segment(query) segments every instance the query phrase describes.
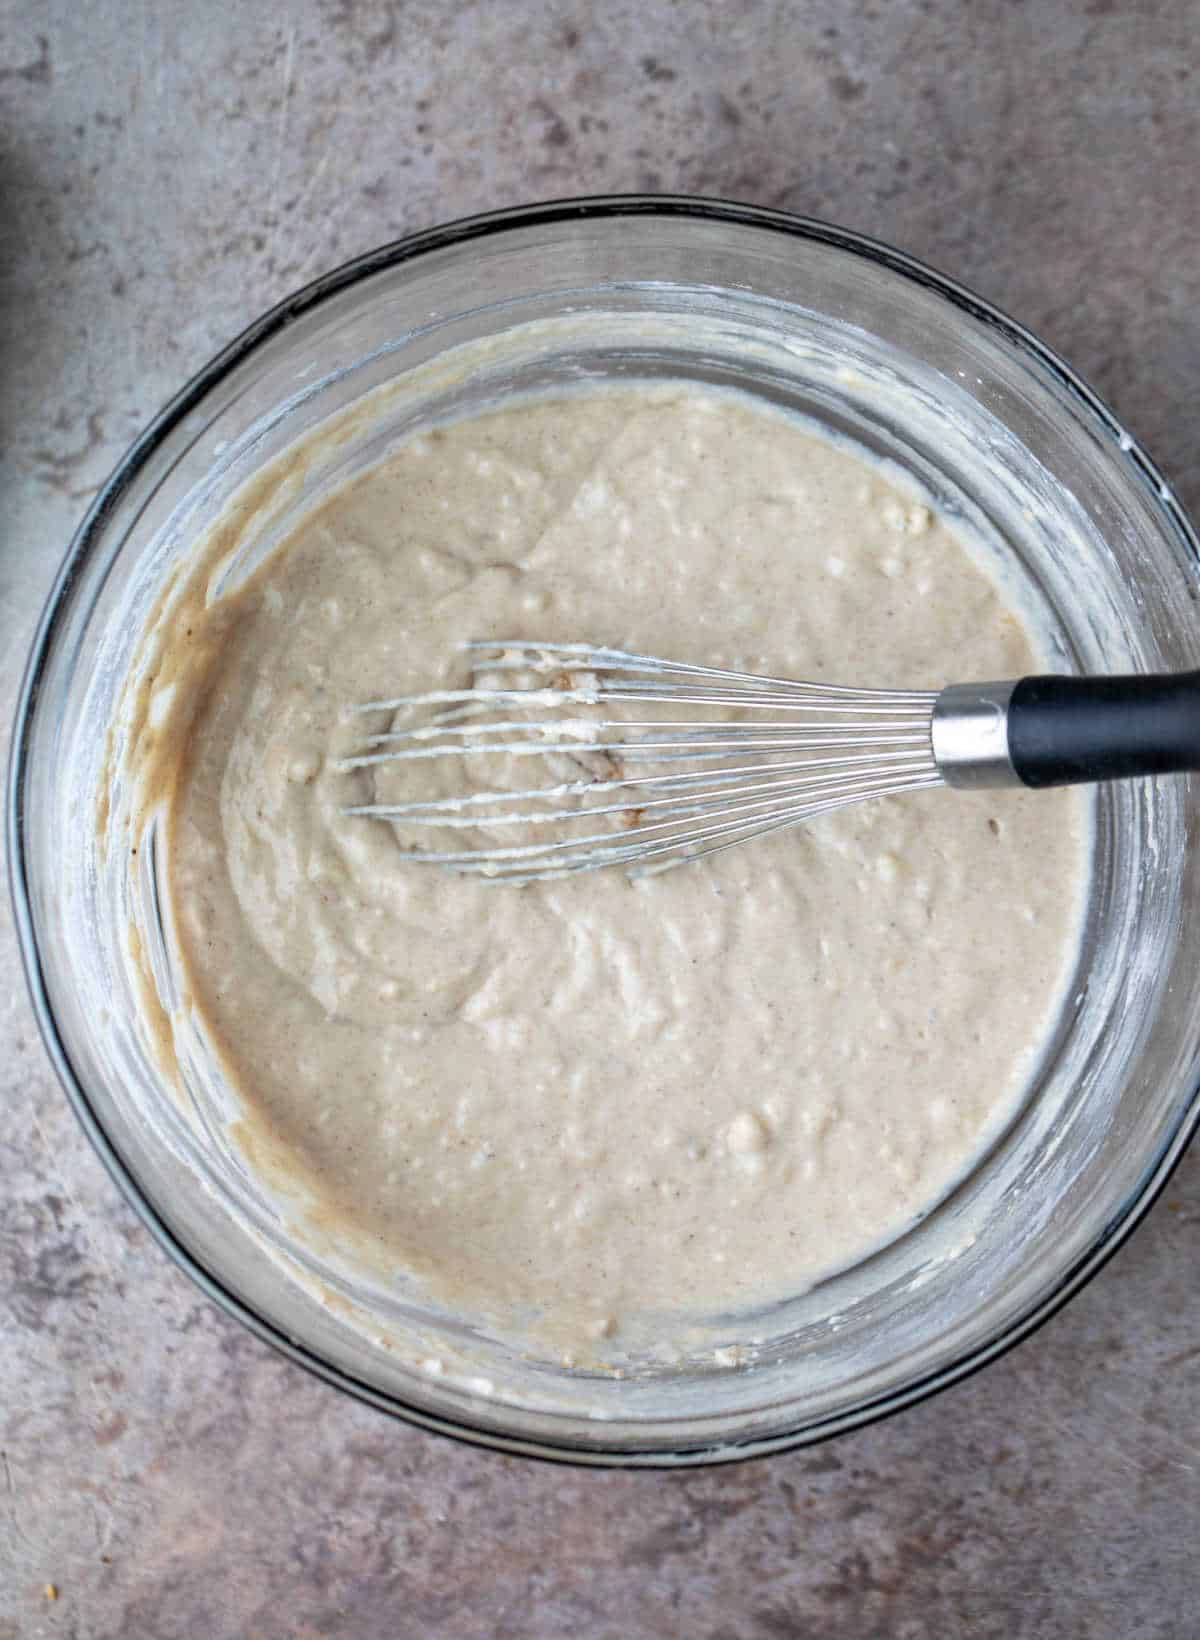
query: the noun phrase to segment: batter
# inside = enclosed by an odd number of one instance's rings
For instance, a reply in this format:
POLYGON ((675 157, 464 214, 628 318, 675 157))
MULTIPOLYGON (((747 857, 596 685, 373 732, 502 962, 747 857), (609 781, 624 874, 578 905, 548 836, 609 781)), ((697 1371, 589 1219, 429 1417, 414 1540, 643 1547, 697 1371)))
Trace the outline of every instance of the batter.
POLYGON ((636 883, 616 871, 510 889, 412 867, 389 824, 342 814, 377 793, 372 772, 339 768, 365 731, 345 706, 402 692, 466 686, 461 638, 518 637, 592 641, 734 669, 867 685, 926 687, 1035 669, 1033 640, 987 567, 917 498, 855 453, 741 397, 682 386, 610 389, 517 406, 417 436, 317 508, 236 594, 205 604, 210 560, 174 612, 164 651, 176 687, 157 712, 153 740, 167 806, 169 891, 189 1003, 246 1107, 239 1136, 253 1165, 294 1182, 312 1223, 442 1304, 531 1337, 539 1348, 618 1350, 638 1329, 762 1306, 867 1253, 937 1202, 1016 1105, 1042 1051, 1076 955, 1087 861, 1088 805, 1078 793, 923 794, 868 806, 636 883))

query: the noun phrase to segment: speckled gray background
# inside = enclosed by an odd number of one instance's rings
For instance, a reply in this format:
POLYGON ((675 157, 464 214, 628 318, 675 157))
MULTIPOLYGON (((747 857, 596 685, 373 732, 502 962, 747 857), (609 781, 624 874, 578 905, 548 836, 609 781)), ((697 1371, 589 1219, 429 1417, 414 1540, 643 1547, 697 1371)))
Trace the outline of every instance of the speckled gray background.
MULTIPOLYGON (((1076 362, 1162 462, 1186 503, 1200 509, 1200 16, 1194 3, 743 3, 313 0, 267 7, 198 0, 0 0, 0 715, 5 727, 34 616, 72 529, 98 483, 158 404, 262 307, 355 252, 436 220, 535 197, 641 188, 724 194, 817 214, 888 239, 950 271, 1027 321, 1076 362)), ((5 901, 0 967, 0 1637, 320 1637, 708 1636, 712 1640, 938 1640, 963 1634, 1005 1640, 1188 1640, 1200 1632, 1200 1152, 1185 1163, 1144 1226, 1089 1290, 1021 1350, 934 1402, 832 1445, 744 1467, 676 1476, 570 1472, 469 1451, 391 1423, 307 1379, 217 1313, 158 1253, 91 1156, 46 1065, 21 983, 5 901)))

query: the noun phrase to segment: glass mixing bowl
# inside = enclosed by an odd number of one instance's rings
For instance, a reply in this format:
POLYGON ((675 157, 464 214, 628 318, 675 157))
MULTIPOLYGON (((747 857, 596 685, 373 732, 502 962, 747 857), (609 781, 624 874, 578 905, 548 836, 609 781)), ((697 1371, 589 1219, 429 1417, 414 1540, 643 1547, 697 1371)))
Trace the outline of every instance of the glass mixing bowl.
POLYGON ((137 857, 98 849, 95 816, 106 738, 139 633, 162 587, 230 496, 301 435, 336 413, 346 415, 344 438, 266 510, 248 555, 257 560, 320 489, 373 460, 407 429, 529 391, 592 379, 688 378, 733 386, 803 412, 900 465, 1010 560, 1050 632, 1062 670, 1121 671, 1194 667, 1197 653, 1197 538, 1157 470, 1084 383, 1032 335, 958 286, 892 249, 817 222, 702 200, 634 197, 559 203, 478 218, 399 241, 326 277, 265 315, 189 384, 127 453, 72 542, 37 635, 19 707, 9 791, 9 846, 18 928, 40 1026, 71 1101, 109 1171, 164 1246, 210 1296, 289 1356, 350 1393, 419 1424, 504 1449, 590 1462, 693 1463, 769 1452, 856 1426, 952 1382, 1025 1335, 1093 1273, 1145 1211, 1197 1125, 1200 1022, 1200 860, 1188 779, 1133 782, 1100 790, 1086 934, 1076 981, 1029 1097, 1005 1133, 951 1197, 875 1256, 768 1311, 727 1320, 728 1337, 751 1345, 715 1360, 712 1352, 614 1378, 534 1360, 303 1242, 228 1140, 229 1092, 212 1066, 184 1054, 185 1098, 160 1071, 145 1016, 178 1003, 161 917, 153 832, 137 857), (130 954, 131 926, 148 956, 158 999, 144 995, 130 954))

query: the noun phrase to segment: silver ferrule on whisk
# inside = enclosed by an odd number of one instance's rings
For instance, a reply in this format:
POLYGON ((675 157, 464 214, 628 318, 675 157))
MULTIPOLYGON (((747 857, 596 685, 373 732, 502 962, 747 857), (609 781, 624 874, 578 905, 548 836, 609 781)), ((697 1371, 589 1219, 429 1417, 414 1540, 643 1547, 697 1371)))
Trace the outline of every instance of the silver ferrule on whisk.
POLYGON ((1022 785, 1013 765, 1009 749, 1008 710, 1015 685, 1012 680, 952 685, 942 690, 934 704, 931 728, 933 757, 945 784, 957 788, 991 788, 1022 785))

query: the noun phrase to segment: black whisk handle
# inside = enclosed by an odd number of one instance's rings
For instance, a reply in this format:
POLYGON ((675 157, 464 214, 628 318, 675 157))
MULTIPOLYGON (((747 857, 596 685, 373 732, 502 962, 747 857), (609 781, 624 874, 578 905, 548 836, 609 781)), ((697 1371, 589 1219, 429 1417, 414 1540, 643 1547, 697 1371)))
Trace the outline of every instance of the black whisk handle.
POLYGON ((1026 786, 1039 788, 1200 769, 1200 671, 1184 673, 1096 677, 1033 676, 1017 681, 1007 704, 1007 748, 1015 775, 1026 786))

